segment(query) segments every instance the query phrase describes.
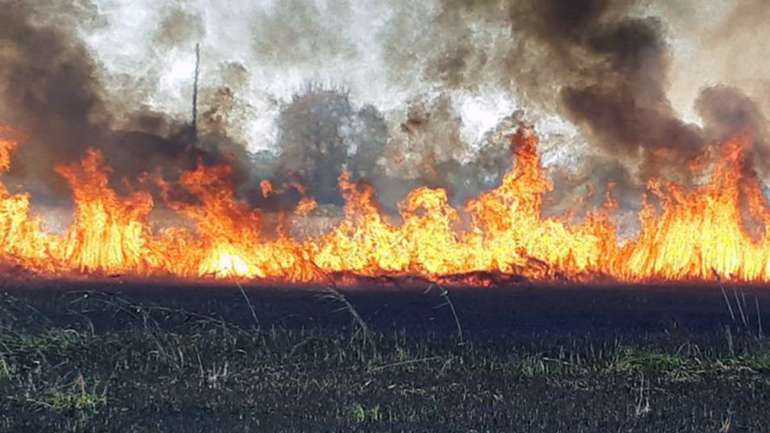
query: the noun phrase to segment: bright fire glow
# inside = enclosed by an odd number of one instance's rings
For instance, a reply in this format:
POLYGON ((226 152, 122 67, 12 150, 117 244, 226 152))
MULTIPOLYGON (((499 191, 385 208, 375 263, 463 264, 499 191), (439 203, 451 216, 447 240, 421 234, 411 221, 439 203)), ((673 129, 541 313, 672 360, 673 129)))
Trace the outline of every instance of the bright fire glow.
MULTIPOLYGON (((739 135, 721 145, 721 153, 706 184, 690 191, 674 183, 651 179, 640 218, 641 230, 636 238, 620 243, 611 217, 616 201, 609 195, 605 206, 592 212, 580 224, 569 224, 566 218, 542 216, 543 196, 553 188, 541 165, 536 135, 525 128, 515 134, 512 142, 515 164, 498 187, 469 201, 463 210, 452 208, 443 189, 419 188, 411 192, 400 205, 400 222, 394 223, 379 208, 372 186, 353 182, 346 173, 339 178, 339 187, 346 201, 344 216, 331 230, 300 240, 288 235, 289 218, 280 217, 279 228, 267 237, 263 232, 264 215, 236 198, 230 183, 231 167, 198 165, 173 184, 163 182, 163 189, 178 188, 196 199, 178 203, 164 195, 165 204, 192 224, 152 231, 148 218, 155 204, 150 194, 141 191, 122 197, 108 186, 109 170, 98 151, 89 151, 79 164, 57 167, 56 172, 71 188, 75 203, 74 220, 63 235, 44 231, 39 218, 30 211, 30 197, 25 194, 12 194, 0 183, 0 263, 43 275, 101 275, 116 274, 190 279, 213 278, 259 279, 292 282, 312 282, 334 273, 367 276, 417 276, 434 279, 478 273, 518 275, 534 279, 582 279, 600 276, 625 281, 707 280, 719 276, 740 281, 770 281, 770 238, 765 229, 770 223, 770 212, 756 175, 744 166, 744 156, 752 141, 749 135, 739 135)), ((11 129, 0 126, 0 172, 8 171, 17 142, 11 129)), ((311 219, 317 203, 305 196, 294 211, 294 221, 311 219)), ((266 197, 273 192, 272 184, 263 181, 261 188, 266 197)))

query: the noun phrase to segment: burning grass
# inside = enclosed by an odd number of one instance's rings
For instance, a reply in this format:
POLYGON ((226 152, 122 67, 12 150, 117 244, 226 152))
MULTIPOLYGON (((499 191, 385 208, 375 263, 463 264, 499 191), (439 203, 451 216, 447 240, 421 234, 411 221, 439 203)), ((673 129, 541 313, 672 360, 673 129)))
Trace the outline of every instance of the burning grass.
MULTIPOLYGON (((553 187, 540 164, 537 136, 526 128, 513 135, 514 166, 498 187, 470 200, 461 211, 450 206, 446 190, 418 187, 400 203, 400 221, 395 222, 381 211, 372 186, 352 181, 347 174, 340 177, 339 188, 346 202, 343 215, 332 229, 300 240, 290 235, 289 214, 278 217, 277 228, 268 237, 264 229, 265 215, 237 199, 230 182, 231 167, 202 165, 181 175, 177 183, 156 178, 162 202, 191 224, 152 230, 149 218, 157 198, 141 190, 122 197, 109 186, 109 170, 99 151, 89 151, 79 164, 58 167, 56 171, 72 189, 75 203, 74 220, 63 235, 47 233, 31 210, 28 194, 12 194, 0 185, 0 261, 43 276, 84 275, 88 277, 121 274, 142 278, 209 279, 213 278, 289 282, 325 282, 327 275, 350 275, 367 278, 412 277, 444 282, 477 276, 501 279, 521 278, 538 280, 691 281, 713 280, 717 274, 726 280, 761 282, 770 280, 770 238, 765 229, 770 221, 770 211, 755 173, 745 167, 745 155, 752 143, 749 135, 739 135, 721 145, 721 154, 709 168, 710 181, 689 191, 674 183, 652 179, 640 217, 641 233, 635 238, 621 243, 611 216, 617 201, 609 194, 603 207, 588 214, 582 222, 572 224, 569 217, 543 217, 543 198, 553 187)), ((0 170, 8 170, 12 150, 18 146, 7 130, 0 130, 0 170)), ((314 209, 307 196, 293 217, 301 219, 314 209)))

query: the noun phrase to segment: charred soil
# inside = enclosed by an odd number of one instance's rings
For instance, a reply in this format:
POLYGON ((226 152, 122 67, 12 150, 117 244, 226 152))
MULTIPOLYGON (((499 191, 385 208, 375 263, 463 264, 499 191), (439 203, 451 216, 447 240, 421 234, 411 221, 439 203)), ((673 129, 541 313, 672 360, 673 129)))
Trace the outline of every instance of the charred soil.
POLYGON ((770 431, 770 351, 764 328, 770 326, 770 291, 759 287, 664 286, 632 287, 515 284, 504 288, 447 288, 421 282, 345 288, 299 287, 241 287, 222 284, 210 285, 138 284, 116 280, 99 283, 6 283, 0 303, 0 432, 268 432, 340 431, 403 432, 765 432, 770 431))

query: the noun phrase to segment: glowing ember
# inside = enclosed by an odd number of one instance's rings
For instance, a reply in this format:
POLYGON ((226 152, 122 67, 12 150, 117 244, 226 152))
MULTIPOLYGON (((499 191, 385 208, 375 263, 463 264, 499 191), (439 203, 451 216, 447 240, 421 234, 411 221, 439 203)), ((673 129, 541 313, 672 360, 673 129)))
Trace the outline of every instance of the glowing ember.
MULTIPOLYGON (((424 188, 413 190, 400 205, 401 223, 391 223, 379 208, 371 186, 353 183, 344 173, 338 183, 346 202, 344 217, 330 232, 300 240, 289 237, 284 217, 275 237, 262 234, 263 215, 236 199, 230 183, 231 170, 229 166, 199 167, 183 175, 176 186, 161 181, 163 191, 178 187, 195 197, 195 203, 166 200, 168 206, 193 223, 191 227, 179 226, 152 232, 148 219, 154 204, 149 193, 139 192, 122 198, 108 186, 109 171, 98 151, 89 151, 78 165, 57 167, 56 171, 71 187, 75 203, 74 221, 63 235, 44 232, 38 218, 31 213, 27 194, 12 194, 0 183, 0 256, 3 262, 44 274, 81 273, 91 275, 118 274, 186 278, 254 278, 284 281, 314 281, 326 273, 347 273, 366 276, 413 275, 436 279, 477 272, 521 275, 536 279, 567 278, 578 279, 601 275, 627 281, 712 279, 715 271, 725 278, 749 281, 770 281, 770 238, 764 230, 770 222, 770 211, 755 175, 743 166, 743 156, 751 141, 749 136, 740 135, 722 145, 722 153, 708 183, 690 192, 676 184, 652 179, 640 217, 641 231, 636 238, 621 244, 610 216, 616 204, 610 193, 605 206, 588 215, 581 224, 568 224, 567 218, 542 217, 543 196, 553 188, 540 165, 536 135, 524 129, 513 137, 515 165, 498 187, 468 202, 463 212, 450 206, 445 190, 424 188)), ((10 129, 0 127, 0 171, 8 171, 12 152, 17 144, 10 129)), ((307 219, 317 206, 312 198, 302 198, 293 214, 307 219)), ((260 184, 265 197, 271 194, 274 186, 266 181, 260 184)))

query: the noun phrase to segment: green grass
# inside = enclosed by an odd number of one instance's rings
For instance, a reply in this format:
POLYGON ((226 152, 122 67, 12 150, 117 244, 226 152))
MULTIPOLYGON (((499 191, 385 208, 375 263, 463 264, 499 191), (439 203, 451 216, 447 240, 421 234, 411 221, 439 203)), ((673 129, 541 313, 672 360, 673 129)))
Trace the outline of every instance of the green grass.
POLYGON ((34 409, 40 409, 54 413, 61 414, 70 414, 75 413, 83 415, 93 415, 98 413, 99 409, 106 406, 107 401, 106 396, 106 388, 100 392, 98 392, 95 385, 92 390, 87 390, 85 380, 81 375, 75 382, 56 387, 44 388, 35 393, 27 393, 21 396, 11 396, 9 400, 22 406, 27 406, 34 409))
POLYGON ((650 374, 661 374, 690 369, 696 366, 700 366, 702 363, 699 359, 688 358, 678 354, 645 352, 631 349, 627 349, 619 352, 618 357, 613 366, 617 371, 624 372, 642 372, 650 374))

